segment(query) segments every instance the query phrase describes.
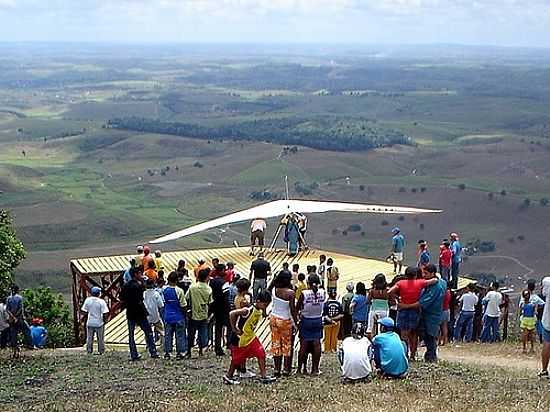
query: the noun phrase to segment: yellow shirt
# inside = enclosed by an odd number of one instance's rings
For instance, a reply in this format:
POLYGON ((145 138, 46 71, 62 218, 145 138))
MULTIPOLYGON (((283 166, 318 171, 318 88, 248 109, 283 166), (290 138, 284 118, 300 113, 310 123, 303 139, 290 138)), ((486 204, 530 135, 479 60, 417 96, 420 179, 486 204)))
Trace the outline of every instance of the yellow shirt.
POLYGON ((251 303, 250 294, 248 293, 244 294, 237 294, 235 298, 234 304, 236 309, 242 309, 246 307, 250 306, 251 303))
POLYGON ((242 334, 239 338, 239 347, 244 347, 248 345, 256 338, 255 329, 258 324, 263 316, 263 312, 255 307, 251 307, 249 313, 248 317, 241 317, 238 322, 238 327, 242 330, 242 334))
POLYGON ((297 300, 299 299, 303 291, 307 289, 307 283, 306 285, 305 281, 298 281, 296 285, 295 298, 297 300))

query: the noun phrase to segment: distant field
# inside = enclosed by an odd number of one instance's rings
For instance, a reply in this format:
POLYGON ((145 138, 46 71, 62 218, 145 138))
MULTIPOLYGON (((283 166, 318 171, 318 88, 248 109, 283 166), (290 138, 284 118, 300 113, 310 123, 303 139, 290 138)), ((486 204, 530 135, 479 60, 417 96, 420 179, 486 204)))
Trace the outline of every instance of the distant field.
MULTIPOLYGON (((335 56, 329 66, 326 59, 315 55, 242 58, 188 58, 175 52, 173 58, 148 56, 136 59, 123 53, 108 59, 104 54, 80 56, 42 56, 39 61, 20 61, 16 72, 5 56, 0 62, 0 117, 0 206, 10 209, 30 255, 17 274, 28 284, 56 279, 55 286, 64 289, 69 279, 54 275, 66 272, 70 256, 121 253, 152 237, 259 203, 250 199, 251 192, 267 190, 275 196, 284 195, 284 175, 289 175, 291 197, 442 208, 443 215, 411 217, 334 214, 310 217, 310 243, 324 248, 382 258, 388 253, 389 231, 397 224, 407 233, 407 263, 415 263, 415 242, 421 238, 429 240, 435 254, 438 242, 452 230, 460 231, 464 243, 476 239, 496 241, 495 255, 508 258, 471 259, 463 265, 466 272, 490 272, 502 277, 524 271, 508 257, 518 259, 539 274, 548 269, 550 246, 539 240, 547 238, 550 207, 542 206, 550 195, 550 100, 548 68, 538 60, 517 66, 505 59, 490 63, 477 55, 464 61, 454 58, 441 64, 411 59, 374 60, 353 55, 335 56), (150 130, 146 133, 105 128, 109 119, 135 117, 215 131, 217 135, 186 135, 175 130, 150 130), (307 135, 306 145, 315 147, 324 138, 323 151, 297 144, 293 153, 276 144, 280 136, 307 135), (333 139, 350 144, 366 136, 373 139, 375 150, 357 150, 352 147, 331 146, 333 139), (410 137, 403 145, 391 145, 392 135, 410 137), (347 232, 351 224, 361 224, 360 232, 347 232), (245 131, 247 140, 241 140, 238 131, 245 131), (274 134, 268 125, 278 128, 274 134)), ((234 226, 224 233, 213 231, 163 246, 167 249, 192 248, 246 241, 247 224, 234 226)))

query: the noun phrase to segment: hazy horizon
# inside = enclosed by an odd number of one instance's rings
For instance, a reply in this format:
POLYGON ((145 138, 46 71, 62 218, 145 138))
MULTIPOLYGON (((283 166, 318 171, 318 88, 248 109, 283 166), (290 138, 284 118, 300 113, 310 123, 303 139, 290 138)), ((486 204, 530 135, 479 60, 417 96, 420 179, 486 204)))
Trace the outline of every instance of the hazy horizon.
POLYGON ((61 0, 0 0, 0 42, 48 42, 136 44, 144 43, 191 44, 269 44, 388 45, 447 45, 546 48, 550 47, 550 2, 546 0, 285 0, 75 0, 68 2, 61 0))

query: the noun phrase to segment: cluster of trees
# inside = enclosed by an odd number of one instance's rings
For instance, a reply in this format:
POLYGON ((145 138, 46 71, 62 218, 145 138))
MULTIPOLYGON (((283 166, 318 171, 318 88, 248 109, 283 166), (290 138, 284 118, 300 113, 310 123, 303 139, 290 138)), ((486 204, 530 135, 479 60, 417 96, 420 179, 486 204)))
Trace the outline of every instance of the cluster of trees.
POLYGON ((411 144, 411 139, 399 131, 376 127, 364 121, 350 121, 346 123, 325 118, 303 119, 298 117, 278 119, 264 119, 248 121, 235 124, 225 124, 209 127, 191 123, 165 122, 155 119, 136 117, 126 117, 109 120, 106 127, 117 129, 153 133, 167 134, 209 140, 222 140, 226 139, 260 141, 266 141, 278 144, 289 145, 301 145, 323 150, 348 151, 365 150, 397 144, 411 144))
POLYGON ((267 190, 262 190, 264 191, 255 191, 251 192, 249 196, 252 200, 261 201, 265 201, 278 200, 280 197, 280 195, 276 193, 271 192, 267 190))
POLYGON ((295 182, 294 188, 297 193, 301 195, 308 196, 313 194, 313 192, 319 188, 319 184, 316 182, 314 182, 310 184, 303 183, 298 181, 299 182, 295 182))
MULTIPOLYGON (((48 288, 38 288, 36 289, 27 289, 22 293, 25 300, 25 315, 27 319, 38 317, 44 319, 44 325, 49 329, 49 345, 53 347, 68 346, 73 343, 70 314, 68 305, 64 301, 62 296, 48 288)), ((5 210, 0 209, 0 299, 4 300, 14 282, 13 271, 25 257, 26 253, 23 245, 16 235, 9 213, 5 210)))
POLYGON ((484 240, 477 239, 470 241, 466 244, 466 255, 474 255, 478 253, 490 253, 496 251, 496 242, 492 240, 484 240))

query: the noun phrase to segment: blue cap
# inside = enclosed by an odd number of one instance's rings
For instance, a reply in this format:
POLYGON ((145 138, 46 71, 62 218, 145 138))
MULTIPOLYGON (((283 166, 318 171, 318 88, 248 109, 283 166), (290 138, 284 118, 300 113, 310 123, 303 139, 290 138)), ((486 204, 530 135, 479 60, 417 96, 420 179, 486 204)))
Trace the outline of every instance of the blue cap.
POLYGON ((399 227, 395 227, 392 229, 392 233, 395 234, 400 232, 400 228, 399 227))
POLYGON ((395 323, 393 319, 389 317, 384 317, 386 318, 379 319, 378 322, 381 325, 387 328, 393 328, 395 327, 395 323))
POLYGON ((91 294, 95 296, 101 294, 101 288, 100 288, 96 286, 95 286, 91 288, 91 294))

